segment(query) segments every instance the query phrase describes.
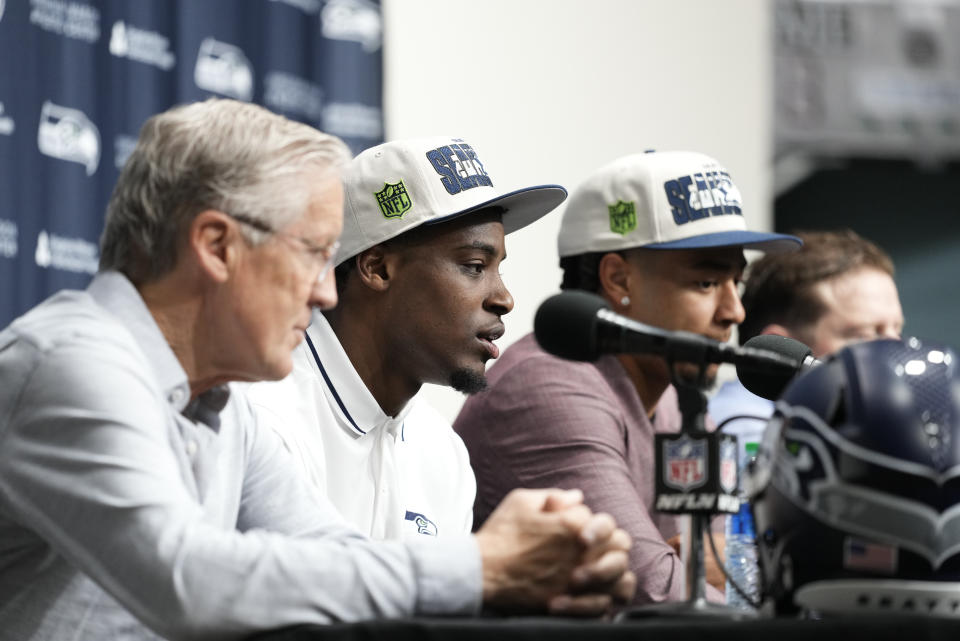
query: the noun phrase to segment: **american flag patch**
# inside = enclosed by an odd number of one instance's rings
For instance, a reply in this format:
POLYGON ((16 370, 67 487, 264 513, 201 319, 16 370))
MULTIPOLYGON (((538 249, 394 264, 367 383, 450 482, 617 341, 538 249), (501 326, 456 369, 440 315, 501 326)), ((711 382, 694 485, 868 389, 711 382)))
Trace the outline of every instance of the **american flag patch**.
POLYGON ((847 536, 844 543, 843 566, 847 569, 863 570, 880 573, 891 574, 896 573, 898 562, 898 549, 894 546, 873 543, 847 536))

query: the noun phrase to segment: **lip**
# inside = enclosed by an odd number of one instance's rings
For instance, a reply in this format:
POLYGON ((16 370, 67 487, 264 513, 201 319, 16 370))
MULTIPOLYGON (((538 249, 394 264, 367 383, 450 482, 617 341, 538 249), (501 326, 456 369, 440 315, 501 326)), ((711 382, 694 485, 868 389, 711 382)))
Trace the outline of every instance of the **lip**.
POLYGON ((503 323, 499 323, 478 333, 476 337, 485 348, 492 359, 498 358, 500 354, 499 348, 494 342, 503 336, 505 329, 503 323))

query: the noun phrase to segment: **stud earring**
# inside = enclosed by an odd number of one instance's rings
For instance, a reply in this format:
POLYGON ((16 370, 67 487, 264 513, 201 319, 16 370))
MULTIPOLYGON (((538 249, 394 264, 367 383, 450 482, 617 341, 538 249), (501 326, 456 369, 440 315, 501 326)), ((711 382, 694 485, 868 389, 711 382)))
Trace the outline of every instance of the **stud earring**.
POLYGON ((620 301, 621 305, 625 307, 629 306, 630 302, 631 302, 629 296, 624 295, 621 299, 620 301))

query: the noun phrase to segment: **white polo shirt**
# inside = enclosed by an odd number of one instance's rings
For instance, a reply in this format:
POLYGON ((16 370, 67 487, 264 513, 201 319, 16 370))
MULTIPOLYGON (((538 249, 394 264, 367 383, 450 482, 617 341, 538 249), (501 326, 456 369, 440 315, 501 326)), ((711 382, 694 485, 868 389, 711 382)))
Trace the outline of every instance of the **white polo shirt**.
POLYGON ((252 384, 244 388, 260 422, 277 431, 314 486, 327 496, 349 522, 374 539, 419 540, 452 532, 470 532, 476 484, 464 443, 451 427, 432 407, 414 397, 395 418, 385 414, 360 378, 326 319, 317 312, 304 340, 294 351, 294 370, 283 381, 252 384))

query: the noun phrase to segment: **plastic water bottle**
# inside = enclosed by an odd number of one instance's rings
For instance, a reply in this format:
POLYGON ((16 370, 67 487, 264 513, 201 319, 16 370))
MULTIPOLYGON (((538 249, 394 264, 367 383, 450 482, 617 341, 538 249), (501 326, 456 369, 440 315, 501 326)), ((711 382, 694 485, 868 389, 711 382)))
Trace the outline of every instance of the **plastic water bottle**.
MULTIPOLYGON (((728 573, 753 601, 758 601, 760 584, 754 525, 750 507, 742 487, 742 480, 746 473, 747 464, 756 458, 758 443, 747 443, 745 447, 747 457, 740 467, 741 490, 740 492, 741 504, 739 512, 728 517, 726 532, 726 568, 728 573)), ((726 600, 728 605, 741 609, 752 609, 752 605, 738 593, 728 580, 726 587, 726 600)))

